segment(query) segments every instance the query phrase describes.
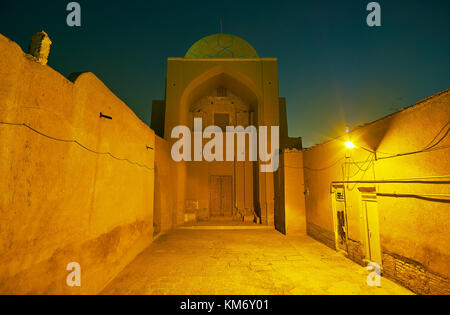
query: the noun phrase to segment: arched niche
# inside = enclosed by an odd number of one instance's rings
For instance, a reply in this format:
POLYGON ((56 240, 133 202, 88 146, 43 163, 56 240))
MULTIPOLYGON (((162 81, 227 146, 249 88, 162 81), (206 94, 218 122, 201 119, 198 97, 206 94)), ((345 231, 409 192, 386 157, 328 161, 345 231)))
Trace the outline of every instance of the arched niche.
MULTIPOLYGON (((233 119, 230 119, 230 124, 235 125, 241 125, 242 119, 235 118, 237 114, 257 117, 258 104, 261 104, 261 93, 252 80, 241 73, 228 70, 223 67, 215 67, 202 74, 188 84, 181 97, 180 112, 183 121, 188 125, 192 126, 193 117, 204 117, 206 112, 209 112, 208 118, 205 124, 209 125, 215 122, 211 118, 216 113, 229 113, 233 119), (233 110, 226 106, 228 100, 228 105, 235 105, 233 110), (220 95, 219 90, 225 91, 225 95, 220 95), (208 103, 213 106, 208 109, 208 103), (221 107, 216 105, 225 105, 221 107)), ((250 118, 248 122, 258 126, 257 119, 251 121, 250 118)))

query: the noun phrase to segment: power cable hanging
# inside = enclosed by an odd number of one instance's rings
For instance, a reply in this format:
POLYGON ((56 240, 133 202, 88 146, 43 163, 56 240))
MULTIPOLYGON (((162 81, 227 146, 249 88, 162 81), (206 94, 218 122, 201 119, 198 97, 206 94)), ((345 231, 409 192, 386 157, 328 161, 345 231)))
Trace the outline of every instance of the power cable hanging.
MULTIPOLYGON (((449 135, 450 131, 450 127, 448 128, 446 133, 435 143, 433 145, 433 143, 445 129, 450 124, 449 120, 440 130, 424 149, 419 150, 410 152, 394 154, 395 153, 387 153, 378 151, 376 152, 387 155, 389 156, 384 157, 380 157, 377 159, 388 159, 398 157, 415 154, 428 152, 432 151, 436 151, 433 149, 435 148, 449 135)), ((444 149, 447 147, 439 147, 439 149, 444 149)))
POLYGON ((450 128, 448 128, 446 133, 445 133, 443 137, 434 144, 433 145, 429 145, 425 150, 427 151, 435 147, 439 144, 447 137, 450 132, 450 128))
POLYGON ((346 158, 344 157, 338 160, 334 163, 329 166, 323 168, 317 169, 306 167, 304 166, 303 168, 308 170, 318 172, 326 170, 331 168, 335 166, 340 162, 346 158))
MULTIPOLYGON (((381 152, 382 151, 373 151, 373 154, 377 153, 378 154, 384 154, 389 155, 384 157, 377 157, 378 160, 382 160, 394 158, 404 156, 434 151, 446 149, 450 147, 450 145, 443 146, 437 147, 450 133, 450 127, 448 128, 446 133, 436 142, 435 141, 450 123, 449 120, 440 130, 436 135, 425 148, 421 150, 397 154, 381 152)), ((367 161, 361 162, 357 162, 353 161, 353 163, 363 163, 363 165, 368 162, 367 161)), ((367 149, 363 147, 359 147, 365 150, 370 152, 371 150, 367 149)), ((322 170, 328 169, 327 167, 322 170)), ((354 176, 356 176, 357 172, 354 176)))
POLYGON ((4 122, 0 121, 0 124, 4 125, 17 126, 21 126, 25 127, 34 132, 48 139, 60 142, 68 143, 72 143, 76 144, 82 148, 92 153, 100 155, 107 155, 116 160, 128 162, 129 164, 144 168, 150 171, 152 171, 155 169, 130 160, 126 158, 119 158, 113 155, 112 153, 108 152, 99 152, 91 149, 82 144, 76 140, 61 139, 50 136, 33 128, 25 123, 12 123, 4 122))
MULTIPOLYGON (((438 137, 445 129, 450 123, 450 121, 448 121, 442 128, 439 132, 430 142, 424 149, 425 150, 429 148, 438 137)), ((450 127, 447 131, 447 135, 448 133, 450 129, 450 127)), ((436 144, 434 145, 432 146, 434 146, 438 145, 436 144)), ((446 136, 445 134, 444 139, 446 136)), ((439 140, 442 141, 442 140, 443 139, 439 140)))
POLYGON ((354 165, 359 169, 352 175, 348 174, 348 179, 356 177, 360 172, 366 173, 374 164, 375 160, 375 156, 373 154, 369 154, 369 155, 365 161, 361 163, 353 161, 353 159, 350 159, 350 162, 346 162, 346 164, 353 165, 354 165), (361 166, 357 165, 359 164, 363 164, 361 166), (367 163, 367 167, 366 165, 367 163))

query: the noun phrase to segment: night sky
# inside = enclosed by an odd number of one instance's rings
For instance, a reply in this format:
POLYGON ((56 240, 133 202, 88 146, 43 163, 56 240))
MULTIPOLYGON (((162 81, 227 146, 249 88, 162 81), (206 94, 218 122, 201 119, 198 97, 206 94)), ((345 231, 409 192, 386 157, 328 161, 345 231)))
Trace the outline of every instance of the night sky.
POLYGON ((67 77, 72 72, 90 71, 94 73, 117 95, 128 104, 145 123, 150 124, 151 100, 164 98, 167 57, 183 57, 191 45, 201 37, 219 32, 219 20, 223 18, 223 32, 240 36, 251 43, 261 57, 278 57, 280 96, 287 97, 289 130, 290 136, 303 136, 306 147, 345 131, 345 126, 351 127, 377 119, 440 91, 450 88, 450 0, 401 0, 379 1, 382 9, 382 27, 370 28, 366 23, 368 0, 322 1, 241 0, 237 1, 152 1, 122 0, 106 1, 91 0, 79 1, 82 8, 82 28, 71 28, 66 25, 66 6, 70 1, 44 1, 0 0, 0 33, 16 42, 27 52, 29 41, 34 32, 44 29, 53 41, 49 65, 67 77))

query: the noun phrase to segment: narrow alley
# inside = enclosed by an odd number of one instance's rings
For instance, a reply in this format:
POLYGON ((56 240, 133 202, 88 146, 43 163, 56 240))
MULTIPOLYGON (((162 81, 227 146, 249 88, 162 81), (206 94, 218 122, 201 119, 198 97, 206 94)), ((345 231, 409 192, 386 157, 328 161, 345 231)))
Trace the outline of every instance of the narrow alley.
POLYGON ((266 229, 228 229, 181 229, 162 236, 151 245, 124 269, 104 290, 102 294, 215 295, 234 295, 347 294, 411 294, 411 292, 387 279, 381 278, 381 288, 369 287, 366 283, 368 272, 363 268, 322 244, 306 236, 288 238, 275 231, 266 229))

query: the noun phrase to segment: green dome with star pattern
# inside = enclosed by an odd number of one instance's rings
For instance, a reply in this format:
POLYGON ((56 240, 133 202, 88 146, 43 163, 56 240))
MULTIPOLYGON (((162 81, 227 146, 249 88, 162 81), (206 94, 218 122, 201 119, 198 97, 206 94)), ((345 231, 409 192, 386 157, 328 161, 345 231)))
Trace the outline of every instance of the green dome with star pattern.
POLYGON ((243 39, 234 35, 218 33, 220 34, 209 35, 201 39, 191 46, 185 56, 188 59, 199 59, 222 58, 260 58, 253 46, 243 39))

